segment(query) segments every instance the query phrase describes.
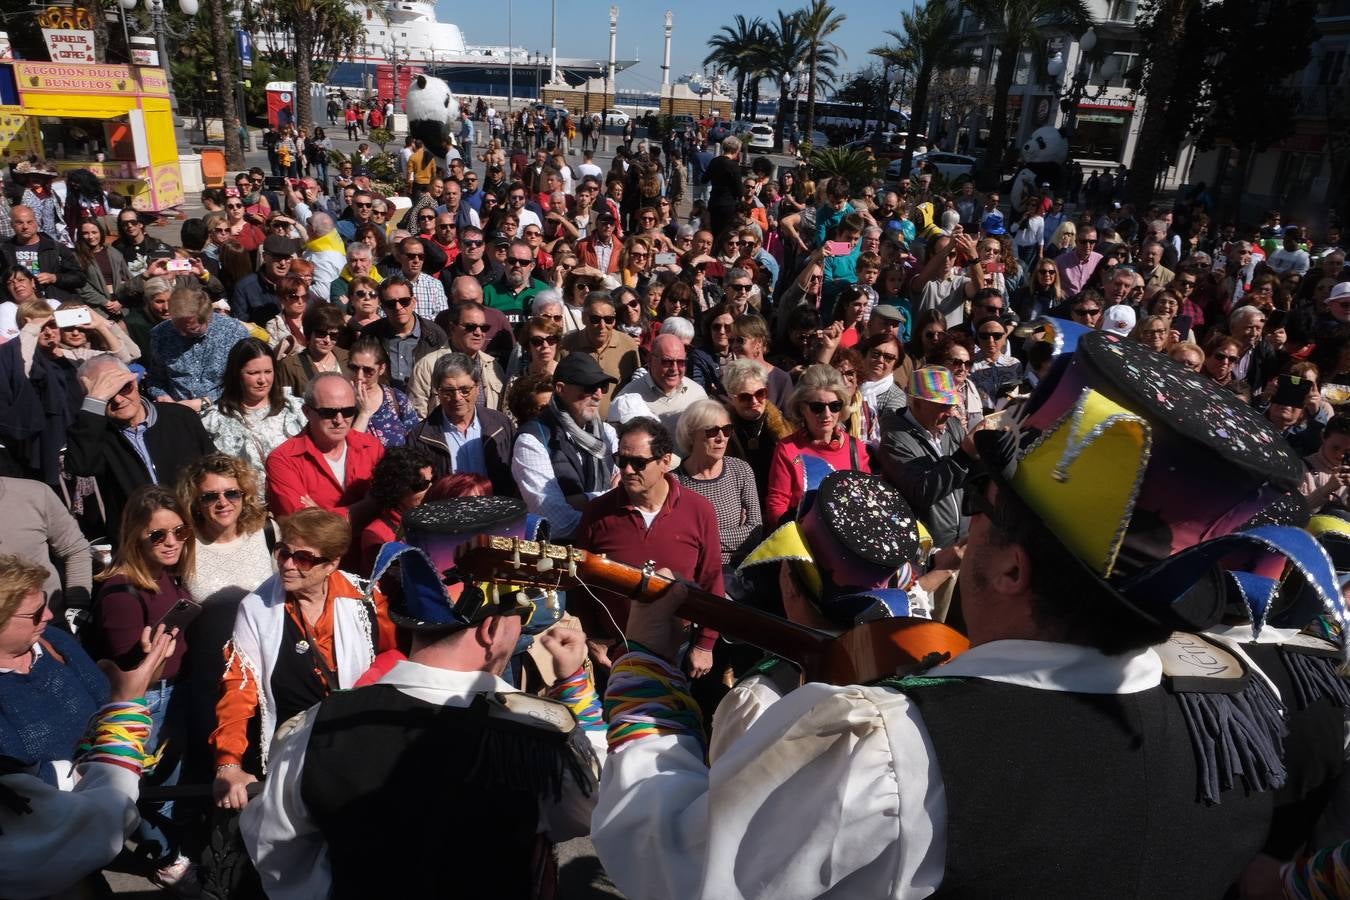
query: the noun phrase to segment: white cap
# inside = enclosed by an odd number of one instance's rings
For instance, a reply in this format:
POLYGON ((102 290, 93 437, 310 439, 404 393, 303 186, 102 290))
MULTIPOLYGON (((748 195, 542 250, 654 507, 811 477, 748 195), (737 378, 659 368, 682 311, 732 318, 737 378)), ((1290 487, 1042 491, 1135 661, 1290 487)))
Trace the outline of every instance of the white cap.
POLYGON ((1105 310, 1101 326, 1102 330, 1122 336, 1126 336, 1132 331, 1136 324, 1136 314, 1134 309, 1128 305, 1117 304, 1109 307, 1105 310))
POLYGON ((621 424, 638 417, 657 418, 644 399, 637 394, 623 394, 615 397, 611 403, 608 417, 608 421, 614 424, 621 424))

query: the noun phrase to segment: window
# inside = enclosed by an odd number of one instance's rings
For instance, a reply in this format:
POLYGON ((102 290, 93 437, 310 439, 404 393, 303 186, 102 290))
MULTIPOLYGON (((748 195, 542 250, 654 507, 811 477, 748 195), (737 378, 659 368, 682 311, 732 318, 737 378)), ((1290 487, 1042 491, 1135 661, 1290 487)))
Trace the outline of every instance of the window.
POLYGON ((1108 19, 1113 21, 1134 22, 1137 16, 1137 0, 1111 0, 1108 13, 1108 19))

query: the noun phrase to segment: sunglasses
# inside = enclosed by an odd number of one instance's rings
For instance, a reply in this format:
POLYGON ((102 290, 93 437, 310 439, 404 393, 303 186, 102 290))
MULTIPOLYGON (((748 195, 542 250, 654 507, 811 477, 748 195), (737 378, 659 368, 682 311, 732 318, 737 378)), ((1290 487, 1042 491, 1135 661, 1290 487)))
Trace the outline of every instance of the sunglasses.
POLYGON ((687 359, 683 358, 663 358, 661 361, 661 368, 685 368, 687 365, 687 359))
POLYGON ((766 400, 768 396, 767 388, 761 388, 753 392, 741 392, 736 395, 737 400, 742 403, 758 402, 762 402, 766 400))
POLYGON ((417 218, 420 220, 435 221, 435 214, 428 214, 426 215, 419 215, 417 218))
POLYGON ((899 359, 898 355, 882 351, 879 349, 873 349, 867 353, 869 358, 878 359, 891 363, 895 362, 899 359))
POLYGON ((614 460, 618 469, 622 471, 630 467, 636 472, 642 472, 647 466, 661 458, 657 456, 649 457, 645 457, 623 454, 615 454, 614 460))
POLYGON ((838 400, 828 402, 824 401, 809 401, 804 404, 814 415, 823 415, 827 409, 832 413, 839 413, 843 407, 843 402, 838 400))
POLYGON ((733 427, 730 423, 722 426, 713 426, 705 428, 703 432, 706 439, 713 439, 720 435, 725 438, 729 439, 732 435, 733 431, 733 427))
POLYGON ((1001 331, 982 331, 977 333, 980 340, 1000 340, 1005 336, 1005 332, 1001 331))
POLYGON ((198 499, 202 504, 209 505, 217 503, 222 497, 231 503, 236 504, 242 500, 244 496, 244 491, 237 489, 231 489, 223 491, 212 491, 200 493, 198 499))
POLYGON ((529 337, 529 343, 531 347, 537 348, 541 348, 545 346, 553 346, 559 344, 559 337, 556 335, 547 335, 543 336, 536 335, 529 337))
POLYGON ((407 308, 411 306, 413 302, 413 298, 409 296, 407 297, 389 298, 381 300, 381 306, 388 309, 392 309, 396 307, 407 308))
POLYGON ((484 246, 484 240, 467 240, 467 239, 460 242, 461 247, 466 248, 474 248, 484 246))
POLYGON ((953 358, 947 358, 944 362, 944 366, 949 369, 964 368, 970 368, 972 364, 969 359, 953 358))
POLYGON ((507 264, 513 267, 525 267, 532 264, 533 260, 529 258, 522 258, 511 257, 506 260, 507 264))
POLYGON ((244 208, 242 203, 227 203, 225 208, 232 209, 240 209, 244 208))
POLYGON ((1222 363, 1234 364, 1239 360, 1239 356, 1233 355, 1222 354, 1218 352, 1211 354, 1211 358, 1222 363))
POLYGON ((165 543, 170 535, 179 543, 186 541, 192 534, 192 528, 186 524, 182 524, 172 529, 155 529, 146 534, 146 539, 154 546, 159 546, 165 543))
POLYGON ((374 204, 370 202, 354 202, 352 205, 358 208, 371 208, 374 204))
POLYGON ((358 412, 358 407, 353 405, 344 407, 309 407, 315 414, 324 419, 330 421, 336 420, 340 416, 348 420, 354 419, 358 412))
POLYGON ((371 377, 375 377, 378 373, 378 367, 372 366, 362 366, 349 363, 348 367, 351 372, 371 377))
POLYGON ((1100 315, 1102 311, 1100 308, 1075 308, 1071 310, 1073 315, 1078 316, 1091 317, 1100 315))
POLYGON ((285 544, 279 544, 276 549, 275 554, 280 565, 290 560, 301 574, 311 571, 314 566, 331 562, 330 558, 318 556, 307 550, 293 550, 285 544))
POLYGON ((335 341, 339 340, 342 334, 342 330, 327 330, 311 333, 311 339, 326 339, 331 341, 335 341))
POLYGON ((747 292, 751 290, 752 285, 747 283, 730 283, 726 285, 726 291, 747 292))
POLYGON ((376 292, 368 290, 359 290, 351 292, 351 296, 358 299, 372 299, 378 296, 376 292))
POLYGON ((485 334, 490 330, 490 326, 485 323, 457 323, 457 327, 468 333, 481 333, 485 334))
POLYGON ((607 326, 613 326, 616 321, 616 316, 612 315, 607 316, 597 315, 591 315, 587 318, 590 325, 598 325, 603 324, 607 326))
POLYGON ((440 388, 436 391, 438 397, 442 399, 450 399, 457 395, 461 398, 469 398, 479 386, 475 385, 455 386, 440 388))

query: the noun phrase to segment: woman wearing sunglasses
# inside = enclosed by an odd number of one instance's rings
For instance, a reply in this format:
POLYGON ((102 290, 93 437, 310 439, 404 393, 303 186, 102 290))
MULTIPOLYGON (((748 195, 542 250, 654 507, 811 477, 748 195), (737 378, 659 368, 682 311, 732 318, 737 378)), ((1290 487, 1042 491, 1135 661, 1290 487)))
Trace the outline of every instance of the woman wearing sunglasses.
POLYGON ((793 428, 784 418, 778 407, 769 399, 769 392, 763 370, 757 362, 751 359, 735 359, 722 366, 721 375, 726 392, 725 406, 733 426, 733 433, 729 441, 728 455, 746 460, 754 474, 757 496, 764 497, 767 489, 767 474, 778 443, 792 433, 793 428))
POLYGON ((1012 297, 1012 306, 1021 321, 1029 321, 1048 314, 1065 300, 1058 268, 1052 258, 1044 257, 1029 265, 1031 275, 1012 297))
POLYGON ((684 459, 674 474, 680 484, 701 495, 711 503, 716 513, 721 544, 721 559, 728 595, 738 600, 736 590, 741 584, 735 569, 758 541, 762 526, 760 499, 753 472, 746 460, 727 455, 735 428, 727 408, 718 400, 707 398, 694 402, 681 416, 676 431, 676 442, 684 459))
POLYGON ((274 553, 278 571, 242 600, 225 653, 227 661, 216 705, 217 726, 209 741, 216 764, 214 794, 218 807, 239 810, 248 803, 247 785, 266 772, 271 741, 278 726, 338 690, 351 688, 381 650, 394 647, 394 632, 383 593, 374 588, 371 601, 366 601, 358 578, 340 570, 338 562, 351 543, 351 528, 344 516, 311 507, 280 521, 280 538, 274 553), (257 741, 250 739, 250 721, 258 719, 257 741))
POLYGON ((385 543, 396 540, 404 515, 424 502, 427 493, 433 482, 433 460, 428 452, 420 447, 401 447, 391 447, 374 468, 371 485, 371 495, 379 511, 374 518, 362 531, 360 538, 361 571, 367 572, 373 571, 377 555, 385 543))
MULTIPOLYGON (((518 333, 519 345, 522 351, 523 369, 508 380, 503 395, 509 394, 516 381, 529 376, 551 377, 559 359, 559 350, 563 332, 561 324, 543 316, 533 316, 522 325, 518 333)), ((631 301, 636 302, 636 296, 632 296, 631 301)), ((621 310, 623 304, 616 304, 621 310)))
POLYGON ((779 442, 770 464, 765 501, 765 521, 770 528, 776 527, 793 516, 804 493, 801 468, 795 462, 802 456, 817 456, 836 470, 850 469, 870 473, 871 465, 867 443, 847 433, 842 420, 850 399, 848 387, 838 372, 828 365, 810 365, 804 370, 788 403, 788 412, 800 425, 797 431, 779 442))
POLYGON ((390 359, 383 343, 377 337, 360 337, 349 348, 346 371, 354 389, 358 410, 351 429, 373 435, 386 447, 402 446, 409 431, 422 420, 407 394, 389 384, 390 359))
MULTIPOLYGON (((110 566, 95 579, 102 582, 96 597, 89 638, 93 657, 110 659, 123 669, 134 668, 144 654, 143 632, 186 605, 196 605, 184 582, 195 574, 195 538, 189 515, 172 490, 155 485, 144 485, 131 493, 122 512, 119 544, 110 566)), ((155 768, 152 784, 176 785, 184 762, 184 748, 190 745, 189 724, 193 708, 204 700, 192 697, 190 680, 181 676, 189 640, 180 632, 173 655, 167 659, 160 679, 144 697, 153 723, 146 751, 166 753, 155 768)), ((192 864, 179 850, 182 834, 171 802, 162 804, 143 819, 134 836, 144 852, 153 852, 154 870, 151 879, 165 887, 191 877, 192 864)))

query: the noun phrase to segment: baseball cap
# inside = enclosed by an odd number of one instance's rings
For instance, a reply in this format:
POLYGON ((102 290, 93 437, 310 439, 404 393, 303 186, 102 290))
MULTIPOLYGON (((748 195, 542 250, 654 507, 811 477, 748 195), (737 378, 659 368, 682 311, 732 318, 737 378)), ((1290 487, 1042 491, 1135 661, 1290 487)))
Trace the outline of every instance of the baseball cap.
POLYGON ((584 353, 570 353, 557 364, 554 371, 554 381, 588 388, 617 382, 618 379, 605 372, 591 355, 584 353))
POLYGON ((1117 304, 1106 308, 1102 322, 1101 329, 1121 336, 1127 336, 1134 328, 1137 320, 1135 310, 1127 305, 1117 304))

